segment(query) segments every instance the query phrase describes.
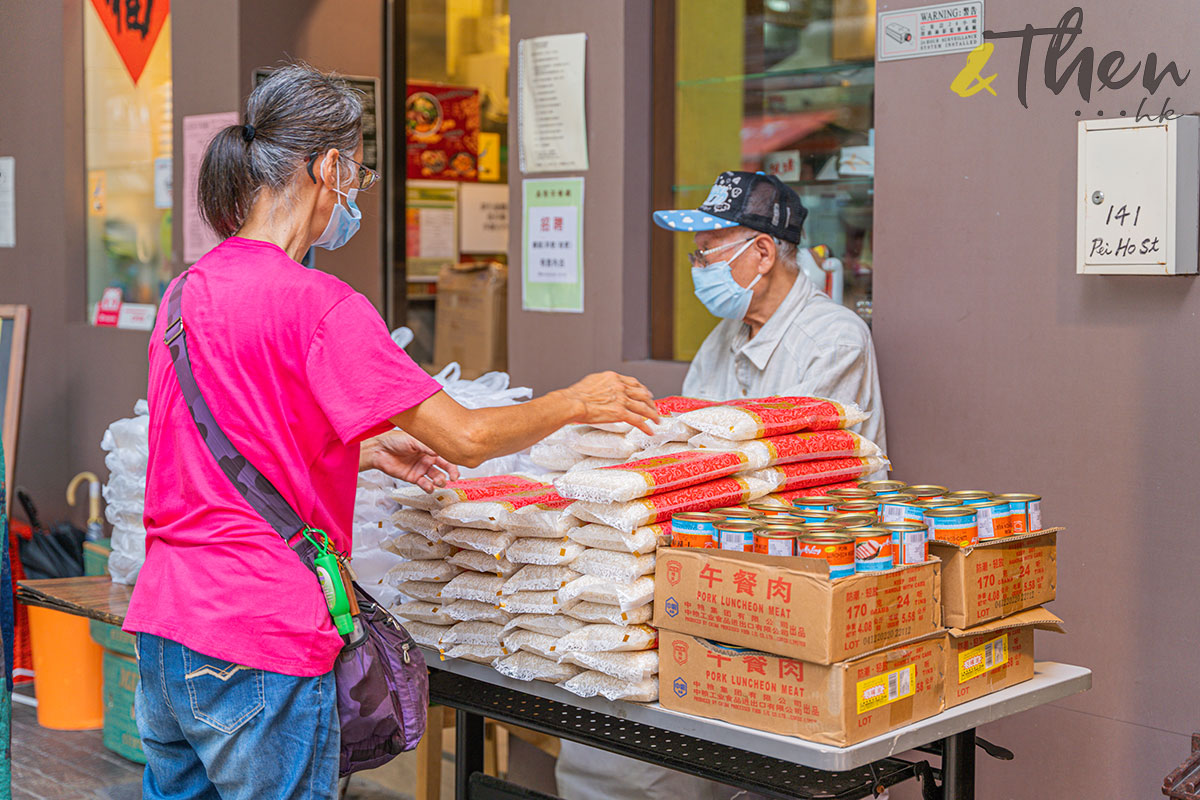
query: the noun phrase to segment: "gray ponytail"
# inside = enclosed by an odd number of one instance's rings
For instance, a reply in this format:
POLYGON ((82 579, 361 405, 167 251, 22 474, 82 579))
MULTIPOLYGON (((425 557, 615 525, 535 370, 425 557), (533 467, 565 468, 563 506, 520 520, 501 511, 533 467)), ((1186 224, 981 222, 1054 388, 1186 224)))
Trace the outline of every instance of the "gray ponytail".
POLYGON ((244 125, 229 126, 216 135, 204 154, 198 181, 199 210, 204 221, 222 238, 233 235, 242 225, 263 188, 287 198, 295 178, 311 156, 332 147, 350 155, 357 148, 361 132, 362 105, 356 92, 335 76, 301 63, 278 68, 248 97, 244 125))

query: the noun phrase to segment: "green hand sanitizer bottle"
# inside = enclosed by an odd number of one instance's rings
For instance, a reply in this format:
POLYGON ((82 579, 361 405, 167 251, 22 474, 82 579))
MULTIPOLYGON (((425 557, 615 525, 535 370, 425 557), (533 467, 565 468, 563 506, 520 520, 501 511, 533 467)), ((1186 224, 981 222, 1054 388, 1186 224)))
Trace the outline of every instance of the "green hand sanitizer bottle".
POLYGON ((337 554, 329 548, 327 533, 314 529, 305 529, 304 535, 320 552, 314 559, 314 567, 336 629, 340 635, 346 636, 355 631, 355 625, 351 610, 351 605, 340 569, 337 554), (322 534, 324 542, 319 541, 310 536, 310 532, 322 534))

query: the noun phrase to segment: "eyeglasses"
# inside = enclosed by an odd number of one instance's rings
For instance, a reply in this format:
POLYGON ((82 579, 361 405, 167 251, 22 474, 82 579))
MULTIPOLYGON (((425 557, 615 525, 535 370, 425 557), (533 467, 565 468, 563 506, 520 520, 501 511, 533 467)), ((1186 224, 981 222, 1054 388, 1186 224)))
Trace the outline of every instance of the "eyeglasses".
MULTIPOLYGON (((378 172, 347 156, 339 151, 340 158, 348 162, 356 167, 356 188, 360 191, 365 191, 377 183, 381 177, 378 172)), ((316 182, 314 167, 316 160, 322 155, 321 151, 312 155, 307 164, 307 170, 314 183, 316 182)))
POLYGON ((745 239, 733 241, 704 250, 696 250, 689 253, 688 258, 692 267, 697 268, 708 267, 707 256, 713 253, 745 243, 757 238, 760 234, 756 234, 745 239))

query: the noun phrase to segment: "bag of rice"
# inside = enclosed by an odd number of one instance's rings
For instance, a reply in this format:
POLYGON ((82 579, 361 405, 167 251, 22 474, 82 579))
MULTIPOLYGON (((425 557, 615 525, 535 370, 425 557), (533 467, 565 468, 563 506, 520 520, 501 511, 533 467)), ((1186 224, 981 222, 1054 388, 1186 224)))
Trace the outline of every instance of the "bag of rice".
POLYGON ((441 598, 444 601, 465 599, 478 601, 495 605, 501 588, 506 579, 502 576, 485 574, 474 572, 462 572, 443 588, 441 598))
POLYGON ((660 415, 667 416, 681 415, 687 412, 716 405, 719 402, 704 399, 680 396, 667 396, 655 400, 656 407, 660 415))
POLYGON ((514 563, 542 565, 567 565, 584 551, 583 545, 567 540, 557 540, 538 538, 524 538, 515 540, 506 551, 507 558, 514 563))
POLYGON ((499 646, 502 626, 494 623, 476 621, 458 622, 450 628, 441 636, 440 645, 445 650, 449 645, 460 644, 489 645, 499 646))
POLYGON ((618 679, 634 683, 638 683, 657 674, 659 669, 659 655, 657 650, 645 650, 637 652, 593 652, 573 651, 564 653, 561 658, 562 663, 572 664, 608 675, 618 679))
POLYGON ((778 477, 769 469, 723 478, 649 497, 616 504, 576 501, 569 509, 573 515, 587 522, 599 523, 629 533, 642 526, 670 520, 672 514, 687 511, 707 511, 713 508, 741 504, 764 496, 774 489, 778 477))
POLYGON ((403 626, 418 645, 434 649, 439 648, 441 639, 452 627, 447 625, 438 625, 414 621, 408 621, 403 626))
POLYGON ((391 497, 397 502, 409 508, 431 511, 440 506, 434 494, 426 492, 418 486, 405 484, 389 491, 391 497))
POLYGON ((654 596, 654 577, 643 577, 629 583, 615 583, 609 580, 585 575, 576 579, 558 591, 558 602, 563 609, 569 609, 577 602, 584 601, 605 604, 618 607, 622 611, 629 611, 652 601, 654 596))
POLYGON ((611 701, 624 700, 630 702, 655 702, 658 698, 659 683, 657 677, 648 678, 636 683, 632 683, 595 671, 585 671, 557 685, 581 697, 590 698, 598 694, 611 701))
POLYGON ((445 584, 441 582, 421 581, 411 580, 394 583, 388 583, 402 594, 414 600, 440 604, 440 596, 445 584))
POLYGON ((488 645, 460 644, 454 646, 443 655, 447 658, 452 658, 475 662, 489 666, 493 666, 496 661, 506 655, 500 645, 488 645))
POLYGON ((399 530, 406 532, 417 533, 432 541, 437 541, 446 528, 435 520, 430 511, 402 508, 391 515, 390 520, 399 530))
POLYGON ((509 515, 521 508, 541 503, 548 504, 562 502, 563 498, 547 483, 543 488, 536 489, 525 493, 517 493, 495 497, 484 500, 465 501, 447 506, 434 513, 435 517, 440 521, 451 523, 464 527, 503 530, 509 515))
POLYGON ((650 603, 624 611, 619 606, 587 601, 576 603, 564 612, 569 617, 588 623, 604 623, 620 625, 635 625, 649 622, 653 614, 653 604, 650 603))
POLYGON ((579 573, 566 566, 556 566, 526 565, 508 579, 501 589, 501 595, 510 595, 522 591, 556 591, 579 576, 579 573))
POLYGON ((451 554, 452 549, 448 544, 431 541, 419 533, 404 533, 392 537, 384 541, 381 545, 383 549, 412 560, 427 560, 442 559, 451 554))
POLYGON ((757 473, 775 484, 771 492, 783 492, 796 489, 845 481, 890 468, 888 460, 878 455, 860 458, 845 458, 800 462, 768 468, 757 473))
POLYGON ((446 560, 450 564, 473 572, 488 573, 508 577, 517 572, 522 566, 513 563, 503 556, 498 558, 481 552, 469 550, 461 550, 446 560))
POLYGON ((494 668, 503 675, 522 681, 541 680, 555 683, 569 679, 580 672, 579 668, 571 665, 562 665, 554 660, 542 657, 530 652, 519 652, 497 661, 494 668))
POLYGON ((763 498, 763 503, 772 498, 777 504, 791 506, 793 500, 803 497, 827 496, 833 489, 850 488, 858 488, 858 481, 852 480, 818 486, 782 491, 777 491, 763 498))
POLYGON ((703 483, 742 472, 750 468, 749 458, 740 452, 690 450, 674 454, 634 460, 622 465, 569 473, 555 480, 555 489, 565 498, 595 502, 615 503, 663 493, 672 490, 703 483))
POLYGON ((451 623, 458 621, 473 621, 488 622, 503 625, 511 621, 512 615, 491 603, 487 603, 471 600, 457 600, 443 607, 442 612, 449 617, 451 623))
POLYGON ((566 444, 556 443, 548 443, 544 441, 533 445, 530 450, 530 460, 543 469, 554 471, 566 471, 585 457, 566 444))
POLYGON ((581 434, 571 445, 574 450, 581 455, 605 458, 615 458, 626 459, 633 455, 639 448, 627 440, 626 435, 593 429, 581 434))
POLYGON ((392 608, 392 613, 396 616, 406 620, 439 625, 452 625, 457 619, 447 614, 444 607, 438 604, 419 601, 401 604, 392 608))
POLYGON ((592 426, 584 424, 571 424, 562 427, 542 440, 544 443, 557 444, 565 444, 570 445, 583 433, 592 429, 592 426))
POLYGON ((883 453, 876 444, 856 433, 846 430, 829 430, 788 434, 762 439, 737 442, 706 434, 699 434, 689 441, 690 446, 707 449, 738 452, 746 457, 750 468, 755 469, 804 461, 849 457, 879 456, 883 453))
POLYGON ((490 556, 500 556, 517 537, 502 531, 494 531, 469 528, 453 528, 446 532, 441 539, 443 543, 478 552, 485 553, 490 556))
POLYGON ((514 630, 527 630, 553 637, 557 639, 566 634, 583 627, 584 622, 566 616, 534 613, 516 615, 503 629, 504 634, 514 630))
POLYGON ((502 635, 502 643, 506 652, 511 654, 521 651, 531 652, 544 658, 557 659, 557 654, 554 652, 558 637, 551 636, 524 629, 518 629, 502 635))
POLYGON ((652 574, 655 568, 655 557, 653 553, 642 555, 599 549, 587 549, 571 562, 570 567, 581 574, 594 576, 621 583, 629 583, 645 575, 652 574))
POLYGON ((564 654, 572 651, 591 652, 617 652, 651 650, 656 648, 658 643, 658 630, 648 625, 622 626, 607 624, 589 624, 561 637, 557 645, 557 651, 564 654))
POLYGON ((497 604, 506 611, 513 614, 557 614, 562 610, 557 591, 518 591, 508 595, 503 595, 497 599, 497 604))
POLYGON ((384 577, 384 581, 391 586, 397 588, 404 582, 415 581, 435 582, 446 583, 464 571, 460 568, 442 561, 430 560, 402 561, 390 568, 384 577))
POLYGON ((870 416, 855 404, 843 404, 821 398, 805 397, 770 397, 757 399, 736 400, 720 405, 688 412, 680 416, 683 421, 704 433, 727 439, 739 441, 758 439, 796 432, 849 428, 864 422, 870 416))
POLYGON ((663 445, 674 442, 685 442, 696 434, 697 430, 678 417, 663 417, 659 423, 649 422, 652 434, 648 434, 635 427, 624 435, 626 442, 638 451, 663 445))
POLYGON ((671 541, 671 530, 670 523, 661 523, 641 527, 628 534, 611 527, 594 523, 590 523, 568 531, 567 535, 571 540, 588 547, 619 552, 639 554, 654 553, 658 545, 668 546, 671 541))
POLYGON ((549 489, 548 485, 541 481, 523 475, 509 474, 503 475, 463 479, 448 483, 445 487, 435 490, 433 496, 439 508, 462 502, 481 500, 513 494, 549 489))
POLYGON ((511 513, 503 520, 505 529, 521 537, 548 538, 561 538, 571 529, 579 525, 580 521, 568 512, 572 501, 563 497, 552 501, 528 505, 511 513))
POLYGON ((610 466, 619 465, 625 463, 627 459, 612 458, 587 457, 565 472, 569 473, 587 469, 594 469, 606 466, 610 466))

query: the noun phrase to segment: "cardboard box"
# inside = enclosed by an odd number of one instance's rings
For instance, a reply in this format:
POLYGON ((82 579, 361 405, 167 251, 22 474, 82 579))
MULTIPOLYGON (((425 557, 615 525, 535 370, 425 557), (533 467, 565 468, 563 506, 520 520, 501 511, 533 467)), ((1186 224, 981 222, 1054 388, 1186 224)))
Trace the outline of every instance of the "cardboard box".
POLYGON ((828 666, 795 660, 759 651, 728 647, 682 633, 660 630, 660 704, 666 708, 838 747, 851 745, 941 712, 947 634, 940 632, 828 666))
POLYGON ((942 542, 929 542, 930 553, 942 561, 942 586, 943 622, 948 627, 967 628, 1055 600, 1057 578, 1056 537, 1064 528, 1050 528, 1035 533, 989 540, 969 549, 942 542))
POLYGON ((443 366, 452 361, 460 363, 463 379, 474 379, 488 371, 507 371, 507 268, 496 261, 450 265, 441 269, 438 280, 434 363, 443 366))
POLYGON ((469 87, 409 81, 407 85, 405 114, 407 150, 407 179, 478 181, 478 137, 481 125, 479 89, 469 87))
POLYGON ((946 649, 945 680, 945 708, 950 708, 1017 684, 1034 677, 1034 631, 1038 629, 1062 632, 1061 620, 1041 607, 967 629, 954 628, 948 629, 949 639, 946 649))
POLYGON ((936 560, 879 573, 862 573, 832 581, 828 577, 828 563, 819 560, 710 549, 659 548, 656 570, 654 622, 655 626, 819 664, 831 664, 941 629, 939 564, 936 560))
POLYGON ((117 653, 106 651, 103 656, 102 666, 104 711, 103 732, 103 744, 110 750, 134 762, 145 764, 146 759, 142 746, 134 715, 134 698, 139 680, 138 666, 134 659, 117 653))

